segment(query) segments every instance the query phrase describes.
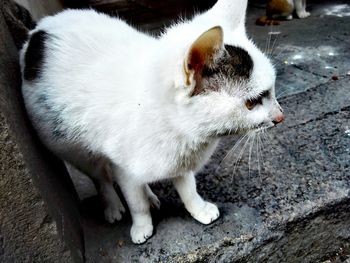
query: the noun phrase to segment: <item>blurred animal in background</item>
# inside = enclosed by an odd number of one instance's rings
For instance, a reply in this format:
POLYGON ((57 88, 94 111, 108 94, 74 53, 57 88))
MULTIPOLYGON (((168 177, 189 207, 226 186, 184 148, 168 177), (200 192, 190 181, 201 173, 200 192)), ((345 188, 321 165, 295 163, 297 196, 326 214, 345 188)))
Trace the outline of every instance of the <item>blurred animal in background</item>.
POLYGON ((294 9, 298 18, 305 18, 311 15, 306 10, 306 0, 269 0, 266 7, 266 16, 262 16, 256 20, 256 24, 261 26, 270 25, 279 25, 281 20, 289 20, 293 19, 293 15, 294 9))

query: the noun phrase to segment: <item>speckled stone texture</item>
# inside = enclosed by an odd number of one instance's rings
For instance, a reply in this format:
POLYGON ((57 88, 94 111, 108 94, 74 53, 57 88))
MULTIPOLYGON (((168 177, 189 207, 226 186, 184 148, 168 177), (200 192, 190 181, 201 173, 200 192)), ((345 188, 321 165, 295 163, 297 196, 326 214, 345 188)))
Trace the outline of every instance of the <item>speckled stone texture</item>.
POLYGON ((173 188, 169 183, 160 183, 152 186, 162 201, 161 211, 153 211, 156 233, 145 245, 136 246, 131 243, 129 233, 131 220, 128 216, 121 222, 111 225, 104 223, 101 210, 92 207, 98 203, 94 198, 86 199, 83 207, 88 262, 342 262, 349 261, 350 248, 350 77, 345 74, 350 70, 350 42, 349 38, 350 6, 346 1, 309 1, 310 19, 287 21, 276 27, 258 27, 254 25, 256 18, 265 13, 260 5, 252 1, 247 19, 248 33, 262 49, 268 49, 275 64, 278 74, 276 89, 286 116, 284 123, 258 138, 252 137, 244 150, 240 161, 236 161, 244 147, 244 142, 233 152, 224 158, 239 138, 233 137, 224 138, 210 162, 197 176, 199 192, 207 199, 217 203, 221 212, 221 217, 211 225, 205 226, 195 222, 185 210, 173 188), (266 44, 270 32, 280 32, 271 36, 270 44, 266 44), (273 42, 278 34, 278 41, 273 42))
POLYGON ((0 0, 0 152, 0 261, 5 263, 58 262, 82 262, 84 253, 83 235, 77 206, 77 196, 62 163, 51 155, 38 141, 26 117, 20 93, 20 72, 18 62, 18 51, 15 45, 20 46, 20 42, 25 34, 27 28, 16 18, 17 13, 12 11, 17 9, 11 1, 0 0), (62 237, 66 242, 62 241, 62 237))

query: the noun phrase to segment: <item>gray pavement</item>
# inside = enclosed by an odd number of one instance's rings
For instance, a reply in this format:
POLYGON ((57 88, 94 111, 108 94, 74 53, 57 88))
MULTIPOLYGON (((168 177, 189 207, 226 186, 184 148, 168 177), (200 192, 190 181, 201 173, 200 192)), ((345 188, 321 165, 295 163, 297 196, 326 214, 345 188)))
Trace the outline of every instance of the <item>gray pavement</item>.
POLYGON ((262 49, 269 46, 278 74, 276 90, 286 114, 286 119, 284 123, 260 138, 251 138, 252 145, 247 144, 241 160, 234 164, 244 144, 235 152, 225 157, 239 138, 233 137, 224 138, 211 160, 197 176, 199 192, 206 198, 218 204, 222 216, 210 226, 204 226, 194 221, 185 210, 174 190, 169 183, 160 183, 153 186, 162 203, 160 211, 153 211, 156 233, 146 244, 137 246, 132 244, 129 237, 130 217, 126 216, 121 222, 111 225, 104 222, 96 197, 86 199, 82 206, 88 262, 328 262, 345 262, 350 252, 350 78, 347 74, 350 70, 350 4, 345 1, 329 1, 309 5, 312 15, 309 19, 286 21, 275 27, 259 27, 254 25, 255 19, 265 11, 258 6, 252 4, 247 19, 248 33, 262 49), (270 32, 280 32, 271 36, 270 46, 266 44, 270 32))

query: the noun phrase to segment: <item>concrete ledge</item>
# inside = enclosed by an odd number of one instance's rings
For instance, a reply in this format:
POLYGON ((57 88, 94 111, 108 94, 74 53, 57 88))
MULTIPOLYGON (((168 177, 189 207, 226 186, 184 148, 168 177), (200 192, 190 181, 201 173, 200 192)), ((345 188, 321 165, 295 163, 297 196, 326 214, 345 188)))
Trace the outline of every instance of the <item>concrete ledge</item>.
POLYGON ((57 159, 40 144, 27 118, 23 105, 20 92, 20 72, 18 62, 18 51, 8 28, 20 30, 21 34, 26 30, 25 26, 10 13, 13 2, 0 0, 0 139, 0 159, 1 163, 0 176, 0 262, 72 262, 73 259, 80 263, 84 257, 84 239, 78 209, 78 199, 68 174, 62 162, 57 159), (11 16, 5 23, 5 13, 11 16))

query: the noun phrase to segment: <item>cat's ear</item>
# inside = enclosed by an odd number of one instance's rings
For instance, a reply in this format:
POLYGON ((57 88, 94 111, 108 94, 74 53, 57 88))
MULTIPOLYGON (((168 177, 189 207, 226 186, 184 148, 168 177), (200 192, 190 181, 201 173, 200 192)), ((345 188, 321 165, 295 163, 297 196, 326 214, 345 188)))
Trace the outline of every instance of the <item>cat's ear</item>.
POLYGON ((204 67, 209 66, 214 63, 214 58, 223 47, 223 30, 219 25, 210 29, 197 38, 191 46, 188 52, 184 62, 184 69, 186 77, 186 85, 189 86, 195 81, 198 83, 200 80, 200 76, 204 67))

